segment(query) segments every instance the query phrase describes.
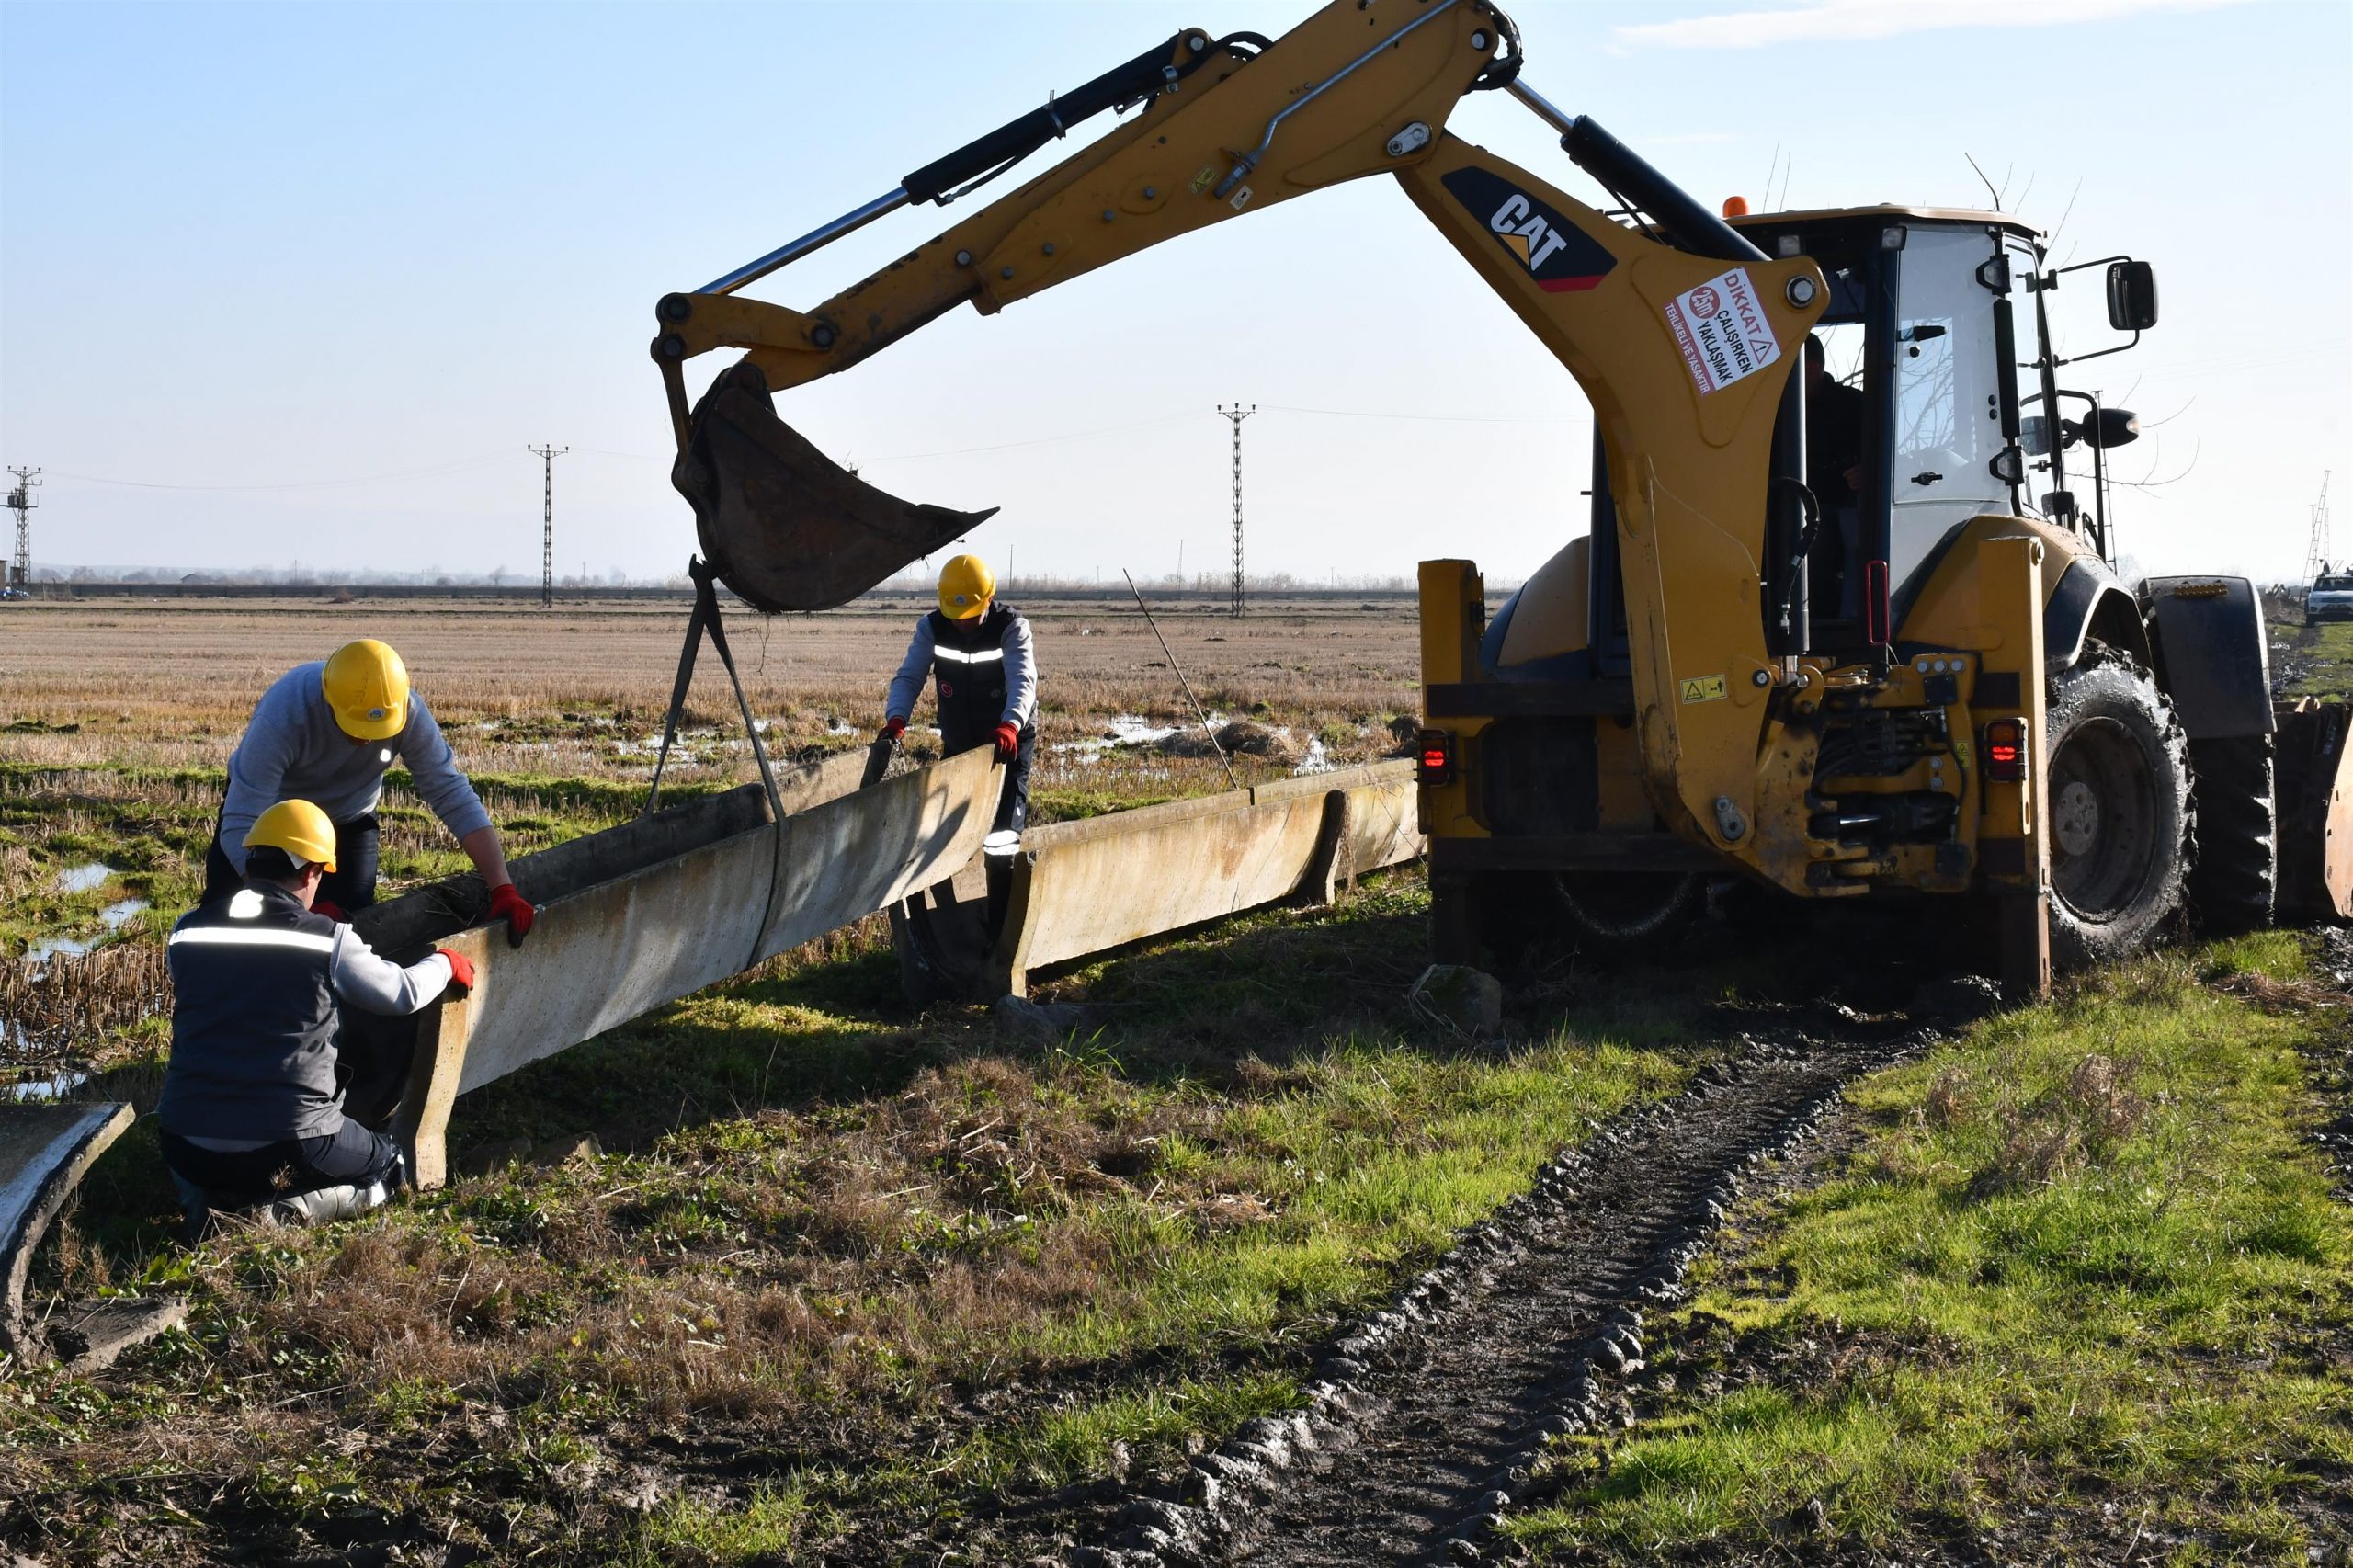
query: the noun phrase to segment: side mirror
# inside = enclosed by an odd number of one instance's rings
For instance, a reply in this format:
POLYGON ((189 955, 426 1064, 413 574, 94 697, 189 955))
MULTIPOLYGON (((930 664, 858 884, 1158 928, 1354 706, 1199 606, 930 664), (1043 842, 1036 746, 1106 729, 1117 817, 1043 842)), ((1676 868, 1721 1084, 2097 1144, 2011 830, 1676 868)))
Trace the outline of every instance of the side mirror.
POLYGON ((2131 259, 2109 263, 2106 275, 2108 315, 2112 328, 2119 331, 2140 332, 2154 327, 2158 319, 2157 293, 2151 264, 2131 259))
POLYGON ((2051 421, 2047 416, 2036 415, 2024 416, 2020 421, 2019 444, 2026 456, 2038 458, 2048 456, 2052 450, 2051 421))
POLYGON ((2139 432, 2136 414, 2126 409, 2101 407, 2096 423, 2090 419, 2064 424, 2063 427, 2071 444, 2077 441, 2100 449, 2111 449, 2137 441, 2139 432))

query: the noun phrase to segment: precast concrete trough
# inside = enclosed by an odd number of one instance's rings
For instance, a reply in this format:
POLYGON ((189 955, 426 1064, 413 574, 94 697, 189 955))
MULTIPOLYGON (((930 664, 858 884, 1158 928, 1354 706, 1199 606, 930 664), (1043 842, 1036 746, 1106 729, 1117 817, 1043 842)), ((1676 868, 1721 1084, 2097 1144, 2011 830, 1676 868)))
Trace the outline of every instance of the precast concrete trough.
POLYGON ((510 948, 504 925, 480 926, 486 903, 478 880, 458 877, 360 913, 354 923, 378 950, 409 962, 437 943, 465 954, 476 967, 470 994, 439 1002, 412 1021, 346 1017, 357 1074, 347 1109, 377 1120, 391 1092, 399 1096, 391 1119, 419 1187, 436 1187, 447 1178, 446 1127, 457 1096, 895 903, 913 891, 951 875, 977 856, 994 813, 1001 772, 983 749, 858 789, 865 756, 853 753, 779 776, 785 817, 772 820, 765 790, 753 785, 663 811, 514 863, 517 886, 540 909, 528 941, 510 948), (371 1067, 392 1082, 367 1083, 371 1067))
POLYGON ((122 1350, 184 1320, 186 1308, 180 1298, 109 1297, 60 1301, 36 1320, 25 1301, 34 1252, 95 1161, 133 1121, 132 1107, 119 1102, 0 1103, 0 1362, 36 1363, 54 1358, 84 1370, 108 1363, 122 1350))
POLYGON ((1026 995, 1030 972, 1275 903, 1330 903, 1360 874, 1414 858, 1423 852, 1414 763, 1401 759, 1026 830, 1012 861, 1002 928, 991 942, 983 927, 984 899, 977 869, 910 902, 911 918, 895 922, 909 991, 917 997, 1026 995))
POLYGON ((881 757, 851 753, 779 776, 784 817, 773 821, 764 789, 752 785, 669 809, 514 862, 518 887, 540 909, 528 941, 510 948, 503 926, 483 926, 487 901, 477 879, 453 878, 360 913, 354 923, 377 949, 407 962, 438 943, 466 954, 476 967, 471 994, 440 1001, 413 1020, 346 1016, 349 1113, 400 1137, 421 1187, 447 1179, 446 1130, 456 1097, 881 910, 925 909, 927 895, 959 912, 985 957, 956 989, 988 995, 1025 994, 1029 971, 1279 901, 1328 902, 1357 875, 1421 853, 1412 763, 1389 762, 1026 831, 1014 862, 1003 926, 993 944, 980 937, 981 899, 953 900, 956 882, 975 883, 1002 775, 985 748, 859 787, 881 757))
POLYGON ((1414 763, 1402 759, 1028 830, 1017 856, 1005 927, 995 945, 991 979, 997 994, 1026 994, 1028 971, 1285 900, 1328 903, 1358 874, 1414 858, 1422 852, 1414 763))

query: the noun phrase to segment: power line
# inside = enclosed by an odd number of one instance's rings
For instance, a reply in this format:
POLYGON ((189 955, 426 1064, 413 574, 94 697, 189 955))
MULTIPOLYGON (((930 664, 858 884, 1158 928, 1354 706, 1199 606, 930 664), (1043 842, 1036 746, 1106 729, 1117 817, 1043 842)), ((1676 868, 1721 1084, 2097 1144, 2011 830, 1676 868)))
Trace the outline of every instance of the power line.
POLYGON ((551 470, 553 458, 570 452, 570 447, 560 448, 550 445, 527 447, 527 450, 541 457, 543 461, 543 561, 542 608, 552 608, 552 548, 551 470))
POLYGON ((8 494, 6 505, 16 515, 14 554, 9 570, 9 586, 22 592, 29 592, 31 566, 29 514, 40 503, 33 493, 41 483, 41 468, 10 466, 8 472, 16 476, 17 483, 8 494))
POLYGON ((1241 429, 1242 421, 1256 411, 1256 403, 1245 411, 1238 403, 1231 410, 1221 404, 1217 412, 1233 424, 1232 598, 1232 612, 1238 619, 1245 611, 1245 565, 1241 429))
POLYGON ((188 484, 173 483, 135 481, 62 472, 55 476, 78 483, 123 487, 197 493, 267 493, 333 488, 446 473, 502 460, 503 454, 490 453, 425 467, 339 479, 261 484, 188 484))

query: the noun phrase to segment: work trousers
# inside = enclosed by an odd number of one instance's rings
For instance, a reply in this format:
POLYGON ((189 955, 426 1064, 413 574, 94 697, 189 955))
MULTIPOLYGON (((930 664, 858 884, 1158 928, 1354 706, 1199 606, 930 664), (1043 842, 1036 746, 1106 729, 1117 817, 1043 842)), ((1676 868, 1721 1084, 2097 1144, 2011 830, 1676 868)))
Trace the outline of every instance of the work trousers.
MULTIPOLYGON (((371 813, 335 825, 336 870, 324 876, 316 898, 335 904, 348 915, 373 903, 379 868, 380 829, 378 817, 371 813)), ((236 891, 244 884, 242 848, 233 858, 221 843, 219 819, 206 858, 206 881, 200 902, 208 903, 236 891)))
POLYGON ((283 1192, 297 1193, 346 1185, 364 1187, 378 1181, 389 1183, 400 1155, 394 1142, 347 1118, 334 1134, 278 1142, 252 1151, 228 1152, 206 1149, 167 1131, 160 1133, 161 1151, 166 1165, 183 1180, 219 1198, 257 1200, 278 1195, 281 1174, 288 1181, 283 1192))

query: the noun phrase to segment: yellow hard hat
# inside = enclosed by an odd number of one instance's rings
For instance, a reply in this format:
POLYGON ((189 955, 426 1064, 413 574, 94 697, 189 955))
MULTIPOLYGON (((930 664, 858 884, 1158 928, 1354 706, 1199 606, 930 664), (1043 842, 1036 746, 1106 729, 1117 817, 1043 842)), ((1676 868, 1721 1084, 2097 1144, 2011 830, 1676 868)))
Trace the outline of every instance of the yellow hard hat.
POLYGON ((300 863, 319 865, 329 873, 335 870, 335 833, 332 822, 322 809, 306 800, 293 799, 275 803, 261 812, 244 836, 244 847, 248 850, 267 846, 281 848, 300 863))
POLYGON ((948 562, 941 574, 938 588, 938 598, 942 612, 953 619, 969 619, 984 614, 993 597, 995 585, 992 571, 981 558, 972 554, 960 554, 948 562))
POLYGON ((404 728, 410 683, 404 663, 392 648, 375 639, 362 639, 339 647, 324 663, 324 693, 340 728, 356 739, 382 740, 397 734, 404 728))

